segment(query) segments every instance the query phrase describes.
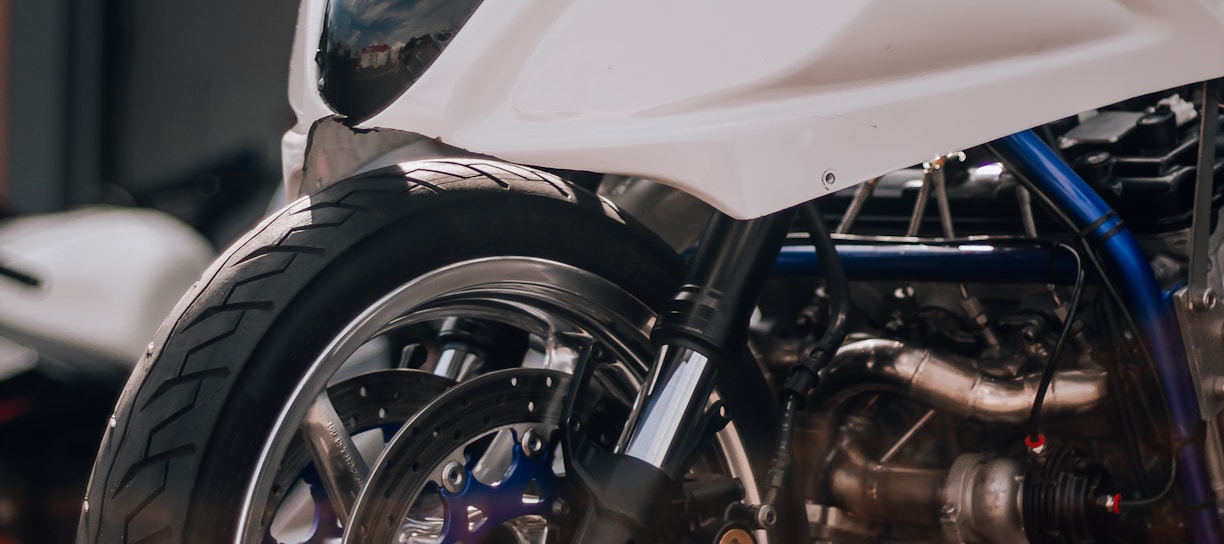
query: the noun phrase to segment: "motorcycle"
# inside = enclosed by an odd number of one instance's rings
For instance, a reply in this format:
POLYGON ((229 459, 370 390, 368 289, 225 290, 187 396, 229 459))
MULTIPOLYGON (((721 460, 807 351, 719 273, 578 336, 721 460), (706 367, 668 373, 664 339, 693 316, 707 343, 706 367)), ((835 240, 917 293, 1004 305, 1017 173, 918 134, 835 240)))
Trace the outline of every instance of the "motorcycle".
POLYGON ((77 542, 1004 542, 1219 541, 1224 458, 1220 427, 1221 229, 1214 227, 1223 195, 1217 151, 1224 12, 1220 1, 1081 2, 774 3, 303 0, 288 91, 300 123, 283 140, 288 204, 227 249, 179 303, 139 360, 110 420, 82 510, 77 542))

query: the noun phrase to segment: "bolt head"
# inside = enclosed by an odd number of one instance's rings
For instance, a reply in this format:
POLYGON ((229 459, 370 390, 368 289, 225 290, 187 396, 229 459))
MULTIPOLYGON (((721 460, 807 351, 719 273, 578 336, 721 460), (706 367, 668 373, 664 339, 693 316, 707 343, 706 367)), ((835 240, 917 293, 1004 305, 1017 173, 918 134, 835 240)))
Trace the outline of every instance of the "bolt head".
POLYGON ((570 515, 570 506, 563 499, 558 499, 554 501, 552 507, 553 515, 557 517, 564 517, 570 515))
POLYGON ((545 450, 545 442, 538 432, 534 429, 529 429, 523 435, 520 442, 523 451, 529 458, 534 458, 540 455, 545 450))
POLYGON ((837 179, 835 170, 831 169, 823 171, 821 178, 822 183, 826 185, 831 185, 835 183, 837 179))
POLYGON ((466 483, 467 477, 466 471, 464 465, 456 461, 452 461, 443 467, 442 474, 442 484, 445 489, 452 493, 458 493, 462 491, 466 483))
POLYGON ((757 510, 756 517, 756 522, 759 527, 766 529, 772 528, 777 523, 777 514, 775 508, 770 505, 763 505, 757 510))

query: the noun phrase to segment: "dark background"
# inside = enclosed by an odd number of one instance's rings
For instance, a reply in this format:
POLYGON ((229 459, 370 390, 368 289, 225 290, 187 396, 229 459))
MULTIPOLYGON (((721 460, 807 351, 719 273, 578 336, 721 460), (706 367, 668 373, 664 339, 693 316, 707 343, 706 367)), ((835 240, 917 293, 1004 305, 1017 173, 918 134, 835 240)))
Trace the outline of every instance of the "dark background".
MULTIPOLYGON (((201 232, 216 248, 223 247, 262 216, 280 182, 279 138, 294 122, 287 101, 288 61, 298 6, 295 0, 0 0, 0 150, 0 220, 30 214, 47 214, 93 204, 137 205, 168 212, 201 232)), ((98 443, 122 382, 61 376, 34 370, 0 382, 0 544, 65 543, 72 542, 86 482, 98 443)))
POLYGON ((168 211, 201 229, 214 243, 224 243, 245 226, 252 207, 279 182, 279 137, 293 122, 286 96, 288 60, 298 6, 295 0, 0 0, 0 11, 7 40, 5 77, 0 104, 4 111, 7 142, 0 143, 0 209, 7 213, 45 213, 89 203, 139 204, 168 211))

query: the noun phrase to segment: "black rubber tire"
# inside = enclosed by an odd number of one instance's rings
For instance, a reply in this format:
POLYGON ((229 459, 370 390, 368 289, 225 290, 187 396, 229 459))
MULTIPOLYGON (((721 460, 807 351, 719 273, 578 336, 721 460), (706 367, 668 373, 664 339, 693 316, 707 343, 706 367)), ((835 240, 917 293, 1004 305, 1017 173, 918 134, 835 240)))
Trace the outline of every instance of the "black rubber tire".
POLYGON ((306 366, 355 315, 396 286, 443 265, 483 256, 514 255, 547 258, 596 272, 654 307, 670 293, 678 281, 683 264, 662 242, 588 192, 576 190, 555 176, 527 168, 481 160, 448 160, 413 163, 352 178, 292 204, 259 225, 224 253, 180 302, 137 365, 120 398, 104 438, 87 493, 77 539, 81 543, 212 543, 231 540, 237 522, 235 513, 265 437, 306 366))

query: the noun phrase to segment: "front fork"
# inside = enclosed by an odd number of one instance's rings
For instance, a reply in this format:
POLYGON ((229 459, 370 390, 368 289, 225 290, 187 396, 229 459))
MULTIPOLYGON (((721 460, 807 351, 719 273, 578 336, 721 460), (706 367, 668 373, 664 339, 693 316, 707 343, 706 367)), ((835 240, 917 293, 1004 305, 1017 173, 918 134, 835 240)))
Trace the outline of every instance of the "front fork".
POLYGON ((575 475, 591 496, 591 505, 576 528, 576 541, 621 544, 648 539, 687 468, 694 446, 704 436, 707 404, 720 366, 742 364, 749 320, 756 301, 786 237, 795 210, 788 210, 753 220, 735 220, 717 212, 711 220, 691 260, 682 285, 662 310, 650 335, 657 351, 646 383, 640 391, 614 452, 598 452, 595 448, 579 446, 572 460, 575 475))

